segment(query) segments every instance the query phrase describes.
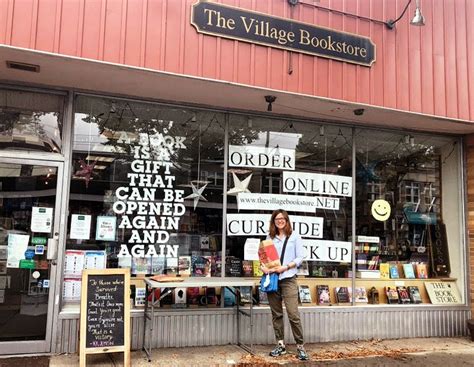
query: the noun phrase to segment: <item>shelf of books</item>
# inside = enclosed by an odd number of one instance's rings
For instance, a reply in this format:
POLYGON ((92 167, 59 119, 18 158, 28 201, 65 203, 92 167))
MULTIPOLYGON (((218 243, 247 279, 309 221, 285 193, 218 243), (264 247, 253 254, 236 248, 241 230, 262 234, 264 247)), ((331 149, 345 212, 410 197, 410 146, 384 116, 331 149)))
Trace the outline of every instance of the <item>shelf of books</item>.
POLYGON ((356 280, 356 286, 352 292, 352 279, 335 279, 331 278, 323 279, 316 279, 306 278, 298 280, 300 291, 300 301, 303 306, 343 306, 352 304, 352 297, 354 297, 354 305, 364 305, 371 304, 375 305, 400 304, 461 304, 461 298, 456 286, 455 279, 415 279, 379 280, 374 282, 374 280, 356 280), (432 288, 445 289, 449 292, 439 291, 444 296, 448 295, 445 300, 438 300, 439 294, 430 294, 432 288))

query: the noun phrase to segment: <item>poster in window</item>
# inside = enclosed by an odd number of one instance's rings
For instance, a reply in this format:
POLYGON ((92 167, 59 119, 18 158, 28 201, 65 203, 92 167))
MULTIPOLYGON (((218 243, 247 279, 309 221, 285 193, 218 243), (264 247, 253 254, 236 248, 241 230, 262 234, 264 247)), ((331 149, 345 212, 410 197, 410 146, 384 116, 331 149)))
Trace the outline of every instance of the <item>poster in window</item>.
POLYGON ((115 241, 116 237, 116 216, 97 216, 96 236, 96 240, 101 241, 115 241))
POLYGON ((49 233, 51 232, 53 216, 53 208, 37 207, 32 207, 31 226, 31 231, 38 233, 49 233))
POLYGON ((25 235, 13 233, 9 233, 8 237, 7 258, 7 267, 12 268, 20 268, 20 261, 25 259, 25 254, 29 241, 30 235, 25 235))
POLYGON ((90 237, 91 219, 91 215, 76 214, 72 214, 71 219, 71 224, 70 239, 81 239, 88 240, 90 237))

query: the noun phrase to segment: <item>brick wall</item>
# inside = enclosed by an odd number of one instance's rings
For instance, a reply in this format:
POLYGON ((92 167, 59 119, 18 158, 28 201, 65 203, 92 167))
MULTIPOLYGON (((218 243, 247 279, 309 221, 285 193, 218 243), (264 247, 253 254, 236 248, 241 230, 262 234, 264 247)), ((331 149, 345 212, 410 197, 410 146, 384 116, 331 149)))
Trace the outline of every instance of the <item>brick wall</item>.
POLYGON ((469 247, 468 258, 470 278, 469 283, 469 293, 471 304, 471 311, 474 316, 474 135, 470 135, 465 139, 465 144, 467 163, 467 207, 468 243, 469 247))

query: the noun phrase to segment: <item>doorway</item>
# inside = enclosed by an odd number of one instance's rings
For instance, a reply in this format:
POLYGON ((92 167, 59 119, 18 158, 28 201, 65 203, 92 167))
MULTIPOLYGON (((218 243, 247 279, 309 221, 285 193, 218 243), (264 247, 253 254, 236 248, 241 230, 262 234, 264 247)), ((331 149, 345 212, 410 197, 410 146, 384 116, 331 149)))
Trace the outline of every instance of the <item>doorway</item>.
POLYGON ((0 158, 0 354, 44 353, 51 351, 52 319, 56 286, 56 264, 59 234, 60 202, 62 195, 62 174, 63 166, 62 162, 10 158, 0 158))

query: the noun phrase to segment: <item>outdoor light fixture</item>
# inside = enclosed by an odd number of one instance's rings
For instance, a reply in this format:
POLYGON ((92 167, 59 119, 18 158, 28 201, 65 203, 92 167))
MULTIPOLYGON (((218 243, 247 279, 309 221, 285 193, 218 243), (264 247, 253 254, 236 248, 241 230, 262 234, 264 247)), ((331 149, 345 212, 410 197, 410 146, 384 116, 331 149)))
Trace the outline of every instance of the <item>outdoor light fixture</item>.
MULTIPOLYGON (((331 12, 348 16, 381 24, 383 24, 389 29, 393 29, 398 21, 403 17, 412 1, 413 0, 408 0, 407 4, 401 14, 398 18, 394 20, 390 19, 386 21, 383 21, 379 19, 375 19, 368 17, 362 16, 357 14, 346 12, 341 10, 333 9, 313 3, 306 2, 297 0, 288 0, 288 3, 293 6, 301 4, 302 5, 312 7, 331 12)), ((425 24, 425 20, 422 14, 420 9, 419 0, 416 0, 416 5, 415 14, 410 24, 418 26, 422 26, 425 24)))
POLYGON ((277 97, 272 95, 268 95, 264 97, 266 102, 268 103, 267 110, 267 111, 271 112, 272 110, 272 103, 275 102, 275 101, 277 97))
POLYGON ((354 115, 359 116, 363 115, 365 111, 365 109, 361 108, 359 109, 354 109, 353 111, 354 115))
MULTIPOLYGON (((414 0, 416 1, 416 5, 415 14, 413 18, 410 23, 411 24, 417 26, 422 26, 425 24, 425 20, 423 15, 421 13, 419 2, 419 0, 414 0)), ((386 25, 389 29, 393 29, 395 27, 395 23, 396 23, 403 17, 412 1, 413 0, 409 0, 401 14, 398 18, 394 20, 390 19, 385 23, 386 25)))
POLYGON ((248 128, 252 128, 253 126, 253 120, 250 118, 248 118, 247 123, 248 128))

